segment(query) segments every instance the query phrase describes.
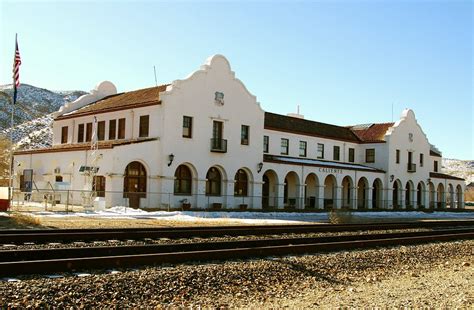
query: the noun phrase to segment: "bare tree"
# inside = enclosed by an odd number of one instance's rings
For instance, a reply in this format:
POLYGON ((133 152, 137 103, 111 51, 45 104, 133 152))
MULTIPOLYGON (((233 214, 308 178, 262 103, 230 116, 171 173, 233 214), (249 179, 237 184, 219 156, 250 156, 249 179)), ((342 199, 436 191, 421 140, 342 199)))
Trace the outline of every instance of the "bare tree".
POLYGON ((4 137, 0 136, 0 186, 8 186, 9 184, 9 170, 10 152, 10 148, 11 144, 9 140, 4 137))

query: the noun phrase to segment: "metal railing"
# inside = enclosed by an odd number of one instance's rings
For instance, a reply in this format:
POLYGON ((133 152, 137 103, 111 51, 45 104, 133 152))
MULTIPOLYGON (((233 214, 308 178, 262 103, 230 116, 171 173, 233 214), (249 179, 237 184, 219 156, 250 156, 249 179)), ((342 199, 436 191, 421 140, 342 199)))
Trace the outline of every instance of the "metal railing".
POLYGON ((212 138, 211 141, 210 146, 210 150, 213 152, 219 152, 223 153, 227 152, 227 140, 225 139, 218 139, 212 138))
POLYGON ((408 163, 407 166, 407 172, 416 172, 416 164, 412 163, 408 163))
POLYGON ((95 210, 103 210, 113 207, 139 208, 152 211, 159 210, 169 211, 180 210, 223 210, 242 211, 246 210, 259 211, 309 211, 316 212, 337 209, 360 210, 430 210, 459 209, 463 207, 463 202, 447 200, 442 202, 426 201, 417 202, 401 200, 397 201, 377 199, 340 199, 312 196, 307 197, 277 196, 237 196, 231 195, 209 196, 202 194, 176 195, 172 193, 150 192, 144 192, 138 193, 134 192, 126 193, 119 191, 109 191, 99 192, 105 197, 97 197, 92 203, 89 199, 91 192, 82 190, 54 190, 47 188, 45 189, 38 189, 31 192, 23 192, 18 189, 13 190, 13 199, 10 210, 17 211, 50 211, 75 212, 95 210))

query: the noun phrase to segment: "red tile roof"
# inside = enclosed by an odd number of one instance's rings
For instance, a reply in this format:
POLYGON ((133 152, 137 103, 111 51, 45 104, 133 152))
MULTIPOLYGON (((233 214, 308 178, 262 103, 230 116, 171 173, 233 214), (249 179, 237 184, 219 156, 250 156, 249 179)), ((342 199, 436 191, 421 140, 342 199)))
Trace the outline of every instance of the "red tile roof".
POLYGON ((168 84, 132 91, 109 96, 97 101, 71 112, 65 114, 58 117, 57 120, 77 117, 86 115, 102 113, 133 108, 144 106, 152 105, 160 103, 159 93, 165 91, 168 84))
POLYGON ((430 156, 441 157, 443 156, 439 153, 431 149, 430 152, 430 156))
POLYGON ((433 178, 449 179, 454 180, 465 181, 465 179, 461 178, 446 174, 434 172, 430 172, 430 177, 433 178))
POLYGON ((353 126, 349 126, 349 127, 361 141, 366 143, 371 142, 385 142, 384 138, 386 133, 388 129, 394 125, 393 121, 392 123, 376 123, 363 126, 359 125, 353 126))
POLYGON ((264 127, 266 129, 306 135, 326 138, 359 143, 360 141, 356 135, 348 128, 319 122, 302 119, 289 116, 280 115, 275 113, 265 112, 264 127))
MULTIPOLYGON (((76 151, 91 150, 91 142, 84 142, 86 143, 67 144, 63 144, 55 145, 51 147, 38 149, 22 150, 14 152, 14 155, 19 155, 41 153, 52 153, 57 152, 76 151)), ((156 138, 142 138, 138 139, 118 140, 98 141, 98 149, 111 149, 115 147, 124 145, 155 141, 158 139, 156 138)))

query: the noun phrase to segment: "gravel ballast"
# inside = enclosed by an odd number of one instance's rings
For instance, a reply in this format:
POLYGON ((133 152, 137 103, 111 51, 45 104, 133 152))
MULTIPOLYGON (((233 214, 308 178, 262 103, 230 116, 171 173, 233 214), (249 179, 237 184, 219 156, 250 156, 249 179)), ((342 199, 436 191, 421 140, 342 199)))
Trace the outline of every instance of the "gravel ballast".
POLYGON ((474 277, 473 260, 474 240, 357 251, 349 251, 326 254, 215 263, 149 267, 137 270, 122 270, 118 273, 103 271, 93 271, 90 276, 66 274, 61 278, 47 278, 43 276, 31 276, 19 278, 19 282, 0 281, 0 303, 3 307, 46 306, 104 307, 111 306, 121 307, 174 308, 178 307, 267 308, 305 308, 351 306, 386 307, 418 307, 451 308, 460 307, 469 308, 474 305, 473 281, 474 277))

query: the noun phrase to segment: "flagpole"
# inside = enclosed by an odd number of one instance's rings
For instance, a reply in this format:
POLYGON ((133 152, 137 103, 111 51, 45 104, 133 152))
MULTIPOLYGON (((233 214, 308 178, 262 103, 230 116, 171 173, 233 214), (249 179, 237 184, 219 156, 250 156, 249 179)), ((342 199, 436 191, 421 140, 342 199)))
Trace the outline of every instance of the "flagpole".
POLYGON ((21 60, 18 47, 17 34, 15 34, 15 47, 13 67, 13 90, 11 106, 10 139, 10 157, 9 180, 9 198, 10 208, 13 204, 13 192, 14 188, 13 175, 13 151, 14 147, 13 140, 14 115, 17 96, 17 89, 19 85, 19 67, 21 64, 21 60))
POLYGON ((9 173, 9 199, 10 209, 13 205, 13 172, 12 174, 13 166, 13 146, 14 148, 13 140, 13 136, 14 118, 14 114, 15 104, 11 104, 11 121, 10 126, 11 124, 10 131, 10 159, 9 164, 10 162, 9 173))

